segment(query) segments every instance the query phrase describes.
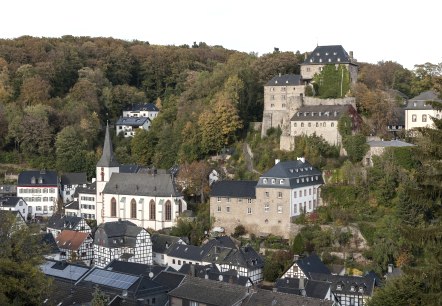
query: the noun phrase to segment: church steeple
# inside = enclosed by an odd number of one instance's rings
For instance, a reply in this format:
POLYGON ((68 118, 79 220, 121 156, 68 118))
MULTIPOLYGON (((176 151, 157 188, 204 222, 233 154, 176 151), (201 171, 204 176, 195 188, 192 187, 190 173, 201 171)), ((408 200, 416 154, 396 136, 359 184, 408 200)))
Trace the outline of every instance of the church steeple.
POLYGON ((107 122, 106 129, 105 138, 102 155, 100 159, 97 164, 97 167, 119 167, 119 164, 115 157, 113 153, 112 143, 109 130, 109 126, 107 122))

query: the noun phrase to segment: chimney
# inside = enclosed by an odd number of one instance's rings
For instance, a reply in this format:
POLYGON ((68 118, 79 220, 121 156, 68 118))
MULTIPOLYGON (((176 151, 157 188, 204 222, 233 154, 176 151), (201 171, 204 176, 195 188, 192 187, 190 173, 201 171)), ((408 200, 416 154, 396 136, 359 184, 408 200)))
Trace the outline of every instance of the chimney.
POLYGON ((390 275, 393 271, 393 264, 388 264, 388 272, 390 275))
POLYGON ((275 159, 275 165, 279 163, 280 161, 280 159, 275 159))
POLYGON ((281 73, 279 73, 279 77, 281 77, 281 73))
POLYGON ((307 60, 308 54, 308 52, 305 52, 304 55, 304 60, 307 60))
POLYGON ((349 56, 352 61, 353 58, 353 51, 349 51, 349 56))
POLYGON ((192 276, 196 276, 195 266, 192 264, 190 264, 190 275, 192 276))
POLYGON ((299 259, 299 255, 295 254, 294 256, 293 254, 293 261, 295 262, 299 259))

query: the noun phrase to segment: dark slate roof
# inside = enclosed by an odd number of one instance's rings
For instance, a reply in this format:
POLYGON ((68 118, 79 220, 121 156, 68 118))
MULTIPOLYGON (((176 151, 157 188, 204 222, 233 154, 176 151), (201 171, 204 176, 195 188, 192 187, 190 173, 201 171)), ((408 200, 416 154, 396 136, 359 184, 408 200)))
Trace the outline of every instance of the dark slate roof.
POLYGON ((238 247, 233 238, 229 236, 219 236, 221 237, 216 237, 209 240, 204 244, 203 243, 202 248, 206 250, 210 250, 213 246, 223 247, 235 249, 238 249, 238 247))
POLYGON ((0 197, 0 208, 1 206, 6 207, 11 207, 11 208, 16 206, 20 200, 22 200, 24 204, 28 205, 27 204, 23 199, 22 197, 8 196, 6 197, 0 197))
POLYGON ((181 239, 178 237, 167 235, 156 233, 155 233, 151 235, 152 247, 152 252, 159 253, 166 253, 167 249, 174 243, 178 242, 181 239))
POLYGON ((211 191, 211 196, 246 198, 256 198, 256 189, 257 181, 230 181, 224 180, 226 181, 219 181, 212 184, 211 191))
POLYGON ((18 186, 36 186, 34 187, 43 186, 41 187, 48 186, 58 186, 58 177, 56 172, 54 171, 40 170, 42 171, 29 170, 31 171, 24 171, 19 174, 18 179, 18 186))
MULTIPOLYGON (((217 263, 223 264, 227 264, 249 268, 247 269, 263 268, 264 264, 264 260, 262 258, 253 248, 249 246, 245 246, 238 249, 232 249, 215 247, 205 256, 208 258, 218 255, 217 263), (220 255, 216 254, 217 249, 220 255)), ((209 261, 208 259, 204 261, 209 261)))
POLYGON ((300 296, 278 292, 269 291, 269 290, 258 289, 256 292, 254 292, 247 297, 241 305, 244 306, 302 306, 331 306, 335 303, 333 301, 323 300, 307 297, 300 296))
POLYGON ((391 119, 388 123, 388 125, 394 125, 405 126, 405 109, 402 107, 394 107, 393 110, 392 118, 391 119))
POLYGON ((127 273, 125 274, 139 275, 143 275, 147 277, 152 278, 158 275, 158 274, 166 269, 166 267, 159 266, 155 265, 150 265, 125 261, 113 260, 105 267, 106 270, 127 273))
POLYGON ((337 121, 345 114, 349 112, 350 108, 354 107, 350 105, 316 105, 314 106, 303 106, 298 109, 297 113, 295 113, 291 119, 291 121, 337 121))
POLYGON ((182 284, 168 294, 171 296, 194 301, 210 305, 225 306, 231 306, 243 300, 247 294, 247 289, 241 286, 217 281, 208 280, 190 276, 186 276, 182 284))
POLYGON ((129 105, 126 109, 126 111, 138 112, 141 111, 157 111, 158 113, 159 109, 152 103, 136 103, 129 105))
POLYGON ((108 123, 106 127, 106 128, 104 145, 102 155, 100 159, 97 164, 97 167, 117 167, 120 165, 119 164, 115 157, 113 153, 112 143, 110 135, 108 123))
POLYGON ((342 46, 343 45, 332 45, 328 46, 318 46, 311 52, 307 58, 302 64, 303 65, 322 64, 320 65, 331 64, 335 64, 352 63, 351 58, 342 46))
POLYGON ((368 272, 364 275, 366 278, 370 278, 374 280, 374 286, 378 286, 378 287, 382 285, 382 282, 380 277, 372 270, 368 272))
POLYGON ((215 264, 203 265, 187 264, 182 265, 178 272, 183 274, 211 280, 227 282, 228 283, 237 284, 242 286, 246 286, 248 284, 253 284, 249 277, 239 276, 237 271, 233 270, 224 272, 220 272, 215 264))
POLYGON ((169 247, 169 248, 167 253, 169 257, 174 257, 188 260, 193 261, 200 261, 204 258, 208 251, 208 250, 203 249, 202 247, 190 245, 184 245, 176 243, 169 247))
POLYGON ((92 182, 94 183, 87 184, 86 187, 82 187, 82 186, 76 188, 76 193, 79 194, 92 194, 96 195, 96 182, 92 182))
POLYGON ((138 165, 132 165, 128 164, 126 165, 120 165, 119 169, 119 173, 138 173, 138 171, 142 168, 138 165))
POLYGON ((50 253, 59 253, 60 251, 54 237, 51 233, 42 233, 41 236, 41 242, 47 245, 48 249, 47 251, 50 253))
POLYGON ((133 223, 126 220, 121 221, 107 222, 99 225, 95 233, 94 244, 98 245, 102 245, 105 247, 116 248, 128 246, 131 247, 135 247, 137 235, 144 229, 137 226, 133 223))
POLYGON ((301 77, 300 75, 290 74, 286 74, 284 75, 279 75, 274 77, 269 81, 267 82, 266 86, 291 86, 302 85, 301 77))
POLYGON ((415 146, 415 145, 405 142, 398 140, 392 140, 390 141, 368 141, 367 144, 371 147, 408 147, 415 146))
POLYGON ((296 278, 282 278, 284 279, 279 279, 275 282, 275 286, 278 292, 282 292, 292 294, 301 295, 305 294, 307 297, 311 297, 321 299, 325 299, 329 290, 330 290, 331 284, 328 282, 318 281, 314 280, 304 279, 304 288, 302 289, 299 288, 300 279, 296 278))
POLYGON ((371 296, 373 293, 375 279, 370 276, 361 277, 359 276, 346 276, 334 275, 330 274, 316 273, 313 272, 309 274, 313 280, 326 281, 332 284, 331 288, 332 292, 336 293, 349 294, 360 294, 359 289, 363 288, 364 295, 371 296))
POLYGON ((154 276, 154 281, 164 286, 169 288, 169 290, 172 290, 179 286, 185 277, 186 276, 180 273, 168 271, 161 271, 155 278, 154 276))
POLYGON ((80 185, 87 184, 87 178, 86 173, 66 173, 61 176, 61 185, 80 185))
POLYGON ((312 254, 308 256, 301 258, 296 261, 296 263, 306 276, 309 277, 310 273, 317 273, 330 274, 330 271, 316 254, 312 254))
POLYGON ((79 210, 79 202, 76 200, 74 200, 70 202, 65 205, 65 209, 75 210, 79 210))
POLYGON ((16 194, 17 192, 17 186, 15 185, 0 185, 0 194, 4 194, 9 195, 16 194))
POLYGON ((58 213, 54 213, 48 221, 47 226, 49 228, 61 230, 66 229, 72 229, 76 227, 80 222, 83 218, 75 216, 70 216, 62 215, 58 213))
POLYGON ((151 120, 147 117, 121 117, 117 120, 116 125, 118 126, 123 125, 128 126, 139 127, 145 124, 151 120))
POLYGON ((182 196, 178 191, 171 175, 167 174, 161 174, 151 175, 140 173, 113 173, 109 181, 104 188, 103 193, 108 194, 133 195, 146 196, 161 196, 159 197, 182 196))
POLYGON ((322 173, 311 165, 309 162, 304 159, 304 163, 301 159, 294 161, 285 161, 279 162, 264 174, 262 174, 258 182, 257 187, 270 188, 296 188, 320 184, 323 184, 322 173), (272 184, 273 177, 275 180, 275 184, 272 184), (265 179, 267 179, 267 183, 263 183, 265 179), (280 179, 284 179, 281 185, 280 179))
POLYGON ((431 101, 442 102, 442 101, 434 91, 426 91, 424 92, 423 92, 417 96, 409 100, 406 107, 404 108, 407 110, 431 110, 434 108, 429 104, 426 102, 431 101))

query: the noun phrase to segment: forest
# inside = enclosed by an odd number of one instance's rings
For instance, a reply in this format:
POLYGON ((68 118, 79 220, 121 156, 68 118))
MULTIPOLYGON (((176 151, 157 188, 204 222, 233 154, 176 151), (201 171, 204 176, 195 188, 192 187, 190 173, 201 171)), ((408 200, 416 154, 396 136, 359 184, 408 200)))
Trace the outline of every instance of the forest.
POLYGON ((304 137, 297 140, 298 145, 294 152, 279 151, 279 130, 273 130, 263 139, 251 127, 262 119, 263 105, 263 84, 279 73, 299 73, 299 65, 304 59, 304 50, 296 52, 275 52, 259 56, 225 49, 221 46, 209 46, 203 42, 180 46, 165 46, 151 45, 147 42, 85 37, 39 38, 25 36, 10 40, 0 40, 0 164, 15 165, 23 169, 36 168, 56 169, 60 172, 87 172, 90 179, 95 175, 95 165, 101 154, 105 124, 113 125, 126 107, 133 103, 152 102, 161 110, 149 131, 138 131, 132 139, 113 136, 114 150, 120 163, 132 163, 166 169, 177 165, 197 183, 188 190, 200 196, 204 203, 209 191, 206 181, 196 174, 211 171, 204 160, 227 150, 233 152, 228 166, 235 178, 254 179, 273 164, 275 158, 288 159, 303 155, 313 164, 330 174, 330 180, 321 193, 328 205, 312 216, 298 221, 307 227, 292 243, 294 252, 329 252, 334 238, 346 243, 345 234, 331 238, 317 227, 326 224, 357 225, 371 247, 364 255, 378 273, 384 273, 388 263, 393 263, 405 272, 404 276, 388 284, 374 296, 370 305, 431 305, 442 299, 441 197, 442 193, 442 121, 434 119, 435 129, 419 129, 419 136, 400 135, 417 146, 406 150, 387 150, 368 170, 361 165, 366 136, 373 135, 386 139, 391 138, 386 129, 387 124, 394 116, 394 109, 403 105, 405 99, 431 89, 442 92, 442 64, 418 63, 412 71, 393 61, 386 61, 373 64, 359 63, 359 81, 348 90, 346 95, 356 97, 358 111, 364 118, 359 135, 346 135, 344 142, 350 151, 349 157, 340 157, 338 148, 330 147, 321 137, 304 137), (246 142, 253 151, 255 172, 248 171, 242 149, 246 142))

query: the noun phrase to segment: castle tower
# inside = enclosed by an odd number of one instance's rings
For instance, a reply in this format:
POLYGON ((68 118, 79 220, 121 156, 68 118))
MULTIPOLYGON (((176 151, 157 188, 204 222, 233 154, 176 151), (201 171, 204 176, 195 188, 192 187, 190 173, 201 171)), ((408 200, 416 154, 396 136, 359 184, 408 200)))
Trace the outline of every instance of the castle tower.
POLYGON ((104 222, 103 207, 103 191, 107 182, 109 182, 112 173, 119 173, 119 166, 120 166, 113 153, 112 143, 110 135, 109 127, 107 123, 106 128, 105 138, 102 155, 96 166, 96 215, 98 224, 104 222))

